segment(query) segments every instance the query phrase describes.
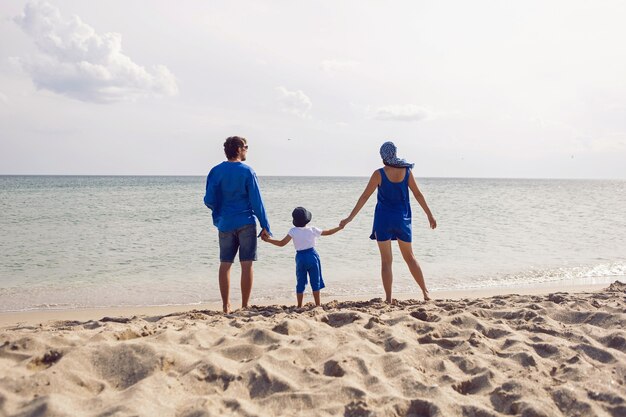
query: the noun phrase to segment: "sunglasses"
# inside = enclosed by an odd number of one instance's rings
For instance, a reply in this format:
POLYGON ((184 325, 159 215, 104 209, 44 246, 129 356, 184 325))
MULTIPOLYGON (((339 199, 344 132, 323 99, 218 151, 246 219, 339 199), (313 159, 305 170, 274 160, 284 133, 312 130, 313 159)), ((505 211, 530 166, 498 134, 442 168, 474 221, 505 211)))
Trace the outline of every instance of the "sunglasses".
POLYGON ((243 145, 242 148, 246 150, 248 149, 248 145, 243 145))

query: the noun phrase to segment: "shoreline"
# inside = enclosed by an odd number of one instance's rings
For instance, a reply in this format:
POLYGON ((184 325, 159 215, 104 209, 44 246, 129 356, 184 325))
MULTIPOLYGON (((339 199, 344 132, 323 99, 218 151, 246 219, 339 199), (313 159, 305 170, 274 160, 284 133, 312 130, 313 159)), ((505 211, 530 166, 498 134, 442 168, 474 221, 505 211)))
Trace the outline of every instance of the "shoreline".
MULTIPOLYGON (((209 310, 221 313, 221 302, 211 302, 191 305, 138 306, 102 307, 52 310, 36 310, 13 312, 0 312, 0 330, 13 326, 28 326, 39 325, 53 321, 95 321, 106 317, 115 318, 128 318, 146 316, 165 316, 170 314, 209 310)), ((608 283, 559 285, 555 283, 545 283, 541 284, 523 285, 507 287, 497 287, 470 289, 435 291, 431 292, 432 300, 444 300, 475 299, 494 296, 507 295, 544 295, 558 292, 573 293, 592 292, 607 287, 608 283)), ((335 301, 340 302, 361 302, 381 298, 384 294, 370 294, 372 295, 354 297, 346 296, 322 297, 322 305, 335 301)), ((252 299, 251 306, 256 307, 281 306, 291 306, 295 304, 295 294, 293 298, 256 302, 252 299)), ((396 293, 394 298, 402 301, 413 299, 422 300, 420 292, 413 293, 396 293)), ((231 301, 234 307, 232 314, 239 311, 237 298, 231 301)), ((305 293, 304 305, 313 301, 310 293, 305 293)), ((616 277, 613 282, 618 281, 624 277, 616 277)))

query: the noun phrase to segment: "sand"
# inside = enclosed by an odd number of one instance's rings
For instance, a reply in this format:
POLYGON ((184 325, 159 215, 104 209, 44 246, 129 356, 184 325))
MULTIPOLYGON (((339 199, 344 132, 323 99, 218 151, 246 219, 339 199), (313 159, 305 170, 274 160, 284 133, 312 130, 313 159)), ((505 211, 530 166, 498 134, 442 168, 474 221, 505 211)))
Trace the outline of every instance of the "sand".
POLYGON ((416 300, 402 300, 391 306, 379 300, 329 302, 319 308, 270 305, 224 315, 215 310, 198 310, 157 315, 101 317, 97 320, 67 320, 5 325, 0 329, 0 416, 170 416, 191 417, 214 416, 511 416, 626 416, 626 285, 618 282, 600 291, 535 295, 509 294, 477 298, 441 299, 426 303, 416 300))

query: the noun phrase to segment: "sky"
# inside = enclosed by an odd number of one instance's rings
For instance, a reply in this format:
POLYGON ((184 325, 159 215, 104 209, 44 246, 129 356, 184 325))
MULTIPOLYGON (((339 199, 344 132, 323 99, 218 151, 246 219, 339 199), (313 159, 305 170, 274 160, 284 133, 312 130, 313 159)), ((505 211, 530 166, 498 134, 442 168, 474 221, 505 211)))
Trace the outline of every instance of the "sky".
POLYGON ((310 1, 73 0, 7 1, 0 2, 0 174, 101 175, 205 175, 212 166, 223 160, 223 139, 236 134, 249 139, 248 162, 259 175, 368 176, 380 166, 379 146, 388 139, 398 145, 398 156, 414 163, 416 177, 559 178, 626 179, 626 2, 597 0, 511 1, 384 1, 380 0, 310 1))

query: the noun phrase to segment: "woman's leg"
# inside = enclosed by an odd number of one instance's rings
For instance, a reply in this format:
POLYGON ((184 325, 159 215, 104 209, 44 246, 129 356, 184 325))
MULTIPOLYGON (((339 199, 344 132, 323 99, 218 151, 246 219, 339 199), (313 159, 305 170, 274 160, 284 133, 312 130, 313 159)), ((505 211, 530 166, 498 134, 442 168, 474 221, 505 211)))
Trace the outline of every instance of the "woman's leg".
POLYGON ((424 298, 426 301, 430 300, 429 293, 426 286, 421 268, 414 255, 412 250, 412 246, 411 242, 407 242, 400 240, 398 240, 399 247, 404 260, 406 262, 413 277, 421 289, 423 293, 424 298))
POLYGON ((391 303, 392 301, 392 284, 393 280, 392 265, 392 260, 391 239, 386 241, 377 241, 381 257, 381 274, 383 285, 385 291, 386 297, 386 302, 391 303))

